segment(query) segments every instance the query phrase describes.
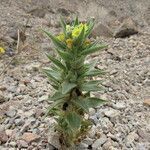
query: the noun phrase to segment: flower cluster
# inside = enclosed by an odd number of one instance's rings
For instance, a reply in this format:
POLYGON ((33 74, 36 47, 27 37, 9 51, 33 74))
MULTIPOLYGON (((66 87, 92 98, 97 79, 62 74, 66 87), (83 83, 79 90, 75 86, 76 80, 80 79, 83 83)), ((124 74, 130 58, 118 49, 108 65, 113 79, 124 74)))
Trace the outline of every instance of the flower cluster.
MULTIPOLYGON (((83 29, 84 30, 84 34, 86 34, 89 28, 89 26, 85 23, 86 24, 81 23, 73 26, 69 25, 66 25, 66 35, 62 32, 57 35, 57 39, 62 42, 66 44, 69 49, 71 49, 73 47, 74 43, 81 33, 83 29)), ((85 40, 83 45, 86 46, 90 44, 90 40, 88 39, 85 40)))

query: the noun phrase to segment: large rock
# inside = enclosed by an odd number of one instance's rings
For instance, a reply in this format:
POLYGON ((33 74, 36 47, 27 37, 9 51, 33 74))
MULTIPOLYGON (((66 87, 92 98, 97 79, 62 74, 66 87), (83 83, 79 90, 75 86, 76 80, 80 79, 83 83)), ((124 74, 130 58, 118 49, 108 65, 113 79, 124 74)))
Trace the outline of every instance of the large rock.
POLYGON ((133 19, 129 18, 125 18, 125 20, 124 18, 122 24, 118 27, 114 33, 114 37, 117 38, 122 38, 129 37, 130 36, 138 33, 138 30, 136 24, 133 19))
POLYGON ((92 36, 95 38, 101 36, 108 37, 112 37, 113 35, 112 31, 111 30, 108 26, 101 23, 99 23, 94 29, 92 33, 92 36))
POLYGON ((44 17, 46 13, 46 9, 42 8, 37 8, 39 7, 33 9, 27 12, 32 15, 40 18, 44 18, 44 17))

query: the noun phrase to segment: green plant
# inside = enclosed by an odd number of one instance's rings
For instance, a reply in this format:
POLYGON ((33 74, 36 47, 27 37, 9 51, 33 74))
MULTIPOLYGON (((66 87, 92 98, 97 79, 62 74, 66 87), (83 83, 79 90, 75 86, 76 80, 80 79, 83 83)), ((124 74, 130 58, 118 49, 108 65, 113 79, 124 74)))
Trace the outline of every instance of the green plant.
POLYGON ((52 86, 56 90, 54 94, 50 99, 53 103, 48 109, 48 113, 55 115, 56 121, 57 121, 56 128, 61 134, 60 141, 67 146, 71 146, 78 142, 78 140, 84 138, 87 132, 90 128, 92 124, 89 119, 84 117, 86 112, 87 114, 90 107, 94 107, 106 101, 95 97, 91 97, 90 94, 93 91, 97 91, 101 90, 100 83, 102 82, 99 80, 90 80, 89 81, 90 77, 97 76, 103 74, 102 70, 95 68, 96 62, 93 62, 89 64, 85 62, 86 57, 91 54, 107 47, 107 46, 103 44, 99 44, 98 42, 93 42, 89 39, 89 35, 90 35, 94 26, 94 22, 95 21, 91 20, 84 24, 79 22, 77 16, 72 25, 67 25, 61 17, 60 22, 63 30, 60 34, 55 36, 48 32, 44 31, 47 35, 52 41, 55 47, 55 49, 58 55, 57 58, 50 55, 47 55, 49 59, 53 64, 50 69, 44 69, 44 70, 48 77, 52 86))

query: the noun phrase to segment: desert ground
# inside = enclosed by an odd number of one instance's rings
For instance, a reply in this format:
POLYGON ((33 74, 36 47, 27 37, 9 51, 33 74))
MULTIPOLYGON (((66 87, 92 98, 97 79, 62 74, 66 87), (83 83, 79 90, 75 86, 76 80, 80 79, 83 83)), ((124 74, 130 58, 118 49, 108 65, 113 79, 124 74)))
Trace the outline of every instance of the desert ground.
POLYGON ((0 53, 0 150, 59 150, 59 145, 58 138, 51 133, 51 129, 55 121, 53 116, 44 117, 45 112, 52 102, 48 101, 48 97, 52 95, 53 91, 48 80, 42 71, 42 68, 50 66, 50 61, 46 58, 45 52, 55 56, 51 41, 41 31, 41 29, 57 34, 61 29, 59 23, 59 17, 62 15, 69 24, 77 14, 81 22, 85 22, 92 17, 96 22, 94 30, 90 37, 108 44, 108 49, 94 54, 89 57, 86 61, 91 62, 98 59, 97 67, 106 71, 106 75, 102 76, 104 91, 93 93, 102 99, 106 99, 110 102, 103 105, 89 110, 90 119, 92 120, 93 125, 86 138, 78 145, 72 149, 77 150, 149 150, 150 148, 150 0, 111 0, 113 1, 105 0, 0 0, 0 47, 4 47, 7 51, 2 56, 0 53))

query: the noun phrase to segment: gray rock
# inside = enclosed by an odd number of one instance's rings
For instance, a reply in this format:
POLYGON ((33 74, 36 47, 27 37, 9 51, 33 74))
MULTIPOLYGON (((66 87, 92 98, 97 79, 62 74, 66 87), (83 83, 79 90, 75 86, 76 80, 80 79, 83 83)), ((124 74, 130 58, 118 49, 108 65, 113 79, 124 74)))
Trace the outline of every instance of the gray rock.
POLYGON ((13 141, 12 141, 8 144, 12 147, 16 147, 17 143, 13 141))
POLYGON ((82 141, 84 142, 82 143, 86 143, 88 145, 92 145, 92 144, 94 140, 95 139, 92 139, 88 137, 82 141))
MULTIPOLYGON (((26 36, 24 32, 22 31, 21 27, 14 27, 16 28, 12 28, 9 32, 10 33, 8 33, 11 38, 16 41, 18 40, 18 30, 19 28, 19 32, 20 36, 19 34, 20 38, 20 41, 24 42, 26 40, 26 36)), ((14 51, 13 49, 12 53, 14 51)), ((10 53, 10 52, 9 51, 9 53, 10 53)))
POLYGON ((15 117, 16 113, 17 115, 17 110, 13 109, 6 112, 6 114, 7 116, 12 118, 15 117))
POLYGON ((148 140, 149 143, 150 141, 150 132, 145 131, 147 130, 142 129, 138 129, 138 134, 142 139, 143 140, 148 140))
POLYGON ((106 109, 103 111, 104 115, 110 118, 113 118, 119 116, 120 112, 120 111, 110 108, 108 109, 106 109))
POLYGON ((34 117, 35 115, 35 114, 34 110, 30 109, 32 110, 25 111, 23 115, 24 115, 24 116, 29 118, 30 117, 34 117))
POLYGON ((41 96, 38 100, 38 102, 41 102, 49 100, 48 99, 48 95, 45 95, 41 96))
POLYGON ((17 143, 18 147, 21 148, 28 148, 28 143, 26 141, 22 140, 18 140, 17 143))
POLYGON ((6 54, 11 57, 15 55, 15 50, 11 48, 9 48, 6 50, 6 54))
POLYGON ((133 147, 134 147, 134 142, 136 139, 137 141, 139 137, 135 132, 131 132, 126 138, 125 143, 128 148, 133 147))
MULTIPOLYGON (((10 37, 9 34, 8 35, 3 37, 3 39, 1 39, 3 42, 9 44, 11 46, 15 44, 15 40, 10 37)), ((6 55, 7 53, 7 48, 6 50, 6 55)))
POLYGON ((36 109, 35 112, 35 117, 38 118, 44 115, 44 113, 43 109, 36 109))
POLYGON ((0 104, 5 102, 6 101, 8 100, 3 96, 1 90, 0 92, 0 104))
POLYGON ((100 124, 102 129, 104 133, 106 133, 112 130, 113 129, 113 125, 110 120, 106 117, 105 117, 101 119, 100 120, 100 124))
POLYGON ((106 150, 107 150, 112 146, 112 142, 109 138, 103 145, 103 149, 106 150))
POLYGON ((32 15, 40 18, 44 18, 44 17, 46 13, 46 9, 42 8, 35 8, 29 11, 27 12, 32 15))
POLYGON ((98 35, 98 37, 102 36, 107 37, 113 37, 113 33, 109 27, 105 24, 105 25, 101 23, 99 23, 94 29, 92 33, 92 36, 96 38, 98 35))
POLYGON ((107 140, 107 138, 105 134, 102 134, 100 138, 95 141, 92 146, 93 149, 96 149, 102 146, 107 140))
POLYGON ((136 148, 138 150, 148 150, 145 145, 145 143, 137 143, 136 148))
MULTIPOLYGON (((26 70, 29 72, 32 72, 35 71, 36 72, 36 71, 39 71, 40 68, 41 67, 41 64, 37 62, 33 62, 33 63, 27 66, 25 66, 26 70)), ((30 81, 32 84, 35 84, 36 82, 33 82, 32 80, 30 81), (33 83, 32 82, 33 82, 33 83)), ((36 85, 32 85, 33 87, 36 87, 36 85)))
POLYGON ((5 131, 7 136, 10 137, 13 135, 13 130, 12 129, 8 129, 6 130, 5 131))
POLYGON ((15 93, 17 88, 17 87, 13 85, 14 86, 10 86, 7 88, 7 92, 8 91, 12 93, 15 93))
MULTIPOLYGON (((26 103, 23 105, 27 107, 32 105, 32 101, 33 100, 29 99, 25 102, 26 103)), ((28 96, 27 98, 29 98, 28 96)))
POLYGON ((84 150, 88 148, 88 145, 85 143, 80 143, 80 144, 76 146, 75 150, 82 150, 80 149, 84 150))
POLYGON ((107 135, 107 137, 108 137, 115 141, 118 141, 118 138, 113 134, 111 134, 110 131, 107 135))
POLYGON ((0 131, 0 142, 2 143, 6 143, 8 141, 8 137, 5 132, 6 131, 0 131))
POLYGON ((110 145, 109 150, 117 150, 119 149, 112 146, 111 147, 110 145))
POLYGON ((115 69, 111 71, 110 74, 111 75, 117 74, 118 72, 119 71, 115 69))
POLYGON ((59 140, 60 135, 56 132, 55 133, 52 129, 48 134, 48 143, 55 147, 55 148, 60 149, 61 147, 59 140))
POLYGON ((15 119, 15 124, 18 126, 20 126, 24 124, 26 122, 21 118, 17 118, 19 119, 15 119))
POLYGON ((126 108, 126 104, 123 102, 117 102, 117 103, 112 105, 113 108, 118 110, 122 110, 126 108))
POLYGON ((93 108, 89 108, 89 113, 92 117, 96 112, 97 111, 93 108))
POLYGON ((30 123, 25 123, 21 129, 20 130, 21 135, 22 134, 29 129, 30 125, 30 123))
POLYGON ((68 9, 64 8, 60 8, 56 11, 59 11, 57 12, 62 14, 61 15, 65 16, 69 16, 70 15, 70 11, 68 9))
POLYGON ((125 18, 122 23, 116 30, 114 34, 114 37, 117 38, 123 38, 128 37, 134 34, 137 34, 138 32, 137 26, 136 25, 134 21, 132 20, 134 19, 129 18, 125 18))
POLYGON ((48 148, 48 150, 55 150, 55 148, 51 145, 49 143, 48 148))
POLYGON ((94 115, 95 116, 90 116, 89 118, 94 124, 98 124, 99 121, 97 117, 94 115))
POLYGON ((96 126, 92 126, 92 127, 88 133, 88 137, 94 139, 95 138, 96 130, 96 126))

